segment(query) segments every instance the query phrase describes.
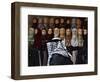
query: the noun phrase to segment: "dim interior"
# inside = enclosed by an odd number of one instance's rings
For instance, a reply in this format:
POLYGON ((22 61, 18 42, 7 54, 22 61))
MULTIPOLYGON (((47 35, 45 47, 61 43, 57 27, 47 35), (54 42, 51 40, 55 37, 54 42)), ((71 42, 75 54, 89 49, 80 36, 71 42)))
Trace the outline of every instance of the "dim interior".
POLYGON ((32 15, 28 15, 28 65, 29 67, 34 66, 43 66, 60 65, 67 65, 84 64, 88 64, 88 53, 87 48, 88 48, 87 44, 88 40, 87 35, 88 37, 87 29, 88 31, 88 22, 86 17, 73 17, 55 16, 44 16, 32 15))

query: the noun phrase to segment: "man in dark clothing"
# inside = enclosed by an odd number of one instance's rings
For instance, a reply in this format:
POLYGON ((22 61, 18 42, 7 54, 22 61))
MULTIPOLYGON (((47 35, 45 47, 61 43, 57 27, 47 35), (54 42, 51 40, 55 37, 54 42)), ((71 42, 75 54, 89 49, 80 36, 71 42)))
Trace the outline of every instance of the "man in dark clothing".
POLYGON ((52 41, 48 42, 47 44, 49 57, 48 58, 48 65, 65 65, 72 64, 71 58, 72 58, 71 54, 68 52, 66 48, 63 44, 60 38, 53 38, 52 41))

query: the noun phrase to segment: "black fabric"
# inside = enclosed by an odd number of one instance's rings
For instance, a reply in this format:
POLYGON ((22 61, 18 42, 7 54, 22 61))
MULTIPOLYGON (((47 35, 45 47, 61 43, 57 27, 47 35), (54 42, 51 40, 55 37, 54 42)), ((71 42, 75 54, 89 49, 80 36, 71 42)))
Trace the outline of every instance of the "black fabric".
POLYGON ((53 34, 48 34, 47 37, 47 41, 48 41, 52 40, 53 36, 53 34))
POLYGON ((46 50, 47 46, 46 48, 46 43, 47 39, 46 35, 42 35, 41 40, 41 48, 42 50, 46 50))
POLYGON ((65 24, 65 28, 70 29, 71 28, 71 24, 65 24))
POLYGON ((61 25, 60 23, 60 28, 66 28, 64 23, 62 23, 61 25))
POLYGON ((84 62, 83 55, 84 57, 83 52, 83 47, 80 47, 78 50, 78 55, 76 57, 76 64, 84 64, 84 62))
POLYGON ((41 64, 42 66, 46 66, 47 64, 48 57, 47 50, 42 50, 41 53, 41 64))
POLYGON ((37 28, 38 27, 38 23, 33 23, 32 26, 32 28, 37 28))
POLYGON ((42 39, 41 43, 42 41, 41 48, 41 65, 47 65, 47 57, 48 59, 47 50, 47 44, 46 46, 47 39, 46 35, 42 35, 42 37, 41 41, 42 39))
POLYGON ((63 55, 57 54, 53 54, 52 58, 50 60, 50 65, 65 65, 72 64, 72 60, 71 62, 70 58, 62 56, 63 55))
POLYGON ((32 47, 34 46, 29 46, 28 53, 28 66, 39 66, 39 58, 38 49, 34 48, 32 47))
POLYGON ((60 24, 54 24, 55 28, 58 27, 56 28, 60 28, 60 24))
POLYGON ((56 26, 53 24, 49 24, 49 28, 53 28, 52 29, 56 26))
POLYGON ((83 49, 84 59, 84 63, 87 64, 88 62, 88 43, 87 45, 88 42, 87 35, 84 35, 84 42, 83 49))
POLYGON ((87 36, 83 36, 84 41, 83 46, 83 47, 78 48, 78 53, 77 57, 76 64, 87 64, 88 62, 88 50, 87 46, 88 48, 87 44, 88 40, 87 42, 87 36))

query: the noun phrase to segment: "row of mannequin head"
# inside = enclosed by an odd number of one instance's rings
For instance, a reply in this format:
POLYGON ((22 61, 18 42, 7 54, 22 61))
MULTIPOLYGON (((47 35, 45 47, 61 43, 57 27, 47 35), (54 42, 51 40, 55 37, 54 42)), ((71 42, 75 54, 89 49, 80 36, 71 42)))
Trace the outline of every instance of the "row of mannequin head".
POLYGON ((35 28, 35 29, 31 27, 30 26, 29 31, 30 36, 31 34, 35 35, 39 33, 37 32, 41 32, 41 35, 54 35, 54 37, 58 37, 63 36, 63 37, 68 36, 80 36, 87 35, 87 29, 83 29, 79 28, 80 29, 72 28, 74 29, 66 28, 68 29, 63 28, 63 27, 59 29, 59 28, 56 27, 52 29, 52 28, 45 29, 44 27, 41 31, 39 28, 35 28))
MULTIPOLYGON (((76 45, 77 46, 79 44, 83 46, 84 35, 85 37, 87 34, 87 29, 77 29, 75 28, 71 29, 67 28, 69 29, 62 28, 58 29, 60 28, 55 28, 53 29, 49 28, 48 30, 44 29, 41 30, 39 29, 34 28, 36 29, 32 28, 30 28, 29 30, 29 34, 31 35, 35 35, 33 36, 37 35, 39 39, 41 36, 47 37, 45 38, 49 40, 51 39, 52 40, 54 38, 60 38, 61 40, 65 40, 68 44, 69 45, 73 44, 75 46, 76 45), (50 36, 53 36, 49 38, 46 38, 50 36)), ((35 37, 34 39, 36 39, 35 37)))
POLYGON ((75 26, 80 27, 82 25, 86 25, 87 23, 87 18, 82 18, 68 17, 33 17, 32 21, 31 21, 34 25, 35 23, 42 24, 68 24, 77 25, 75 26))

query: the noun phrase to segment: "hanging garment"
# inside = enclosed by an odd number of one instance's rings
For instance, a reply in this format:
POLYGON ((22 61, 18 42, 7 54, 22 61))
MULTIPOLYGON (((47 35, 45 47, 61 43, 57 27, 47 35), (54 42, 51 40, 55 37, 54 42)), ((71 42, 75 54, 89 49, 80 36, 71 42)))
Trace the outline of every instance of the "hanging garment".
MULTIPOLYGON (((78 45, 78 44, 77 31, 76 27, 75 29, 74 27, 72 30, 72 35, 71 44, 73 47, 77 47, 78 45)), ((77 59, 76 59, 78 52, 77 50, 73 50, 72 53, 73 59, 72 57, 73 61, 73 64, 75 64, 77 59)))
POLYGON ((29 45, 28 52, 28 66, 39 66, 40 64, 39 59, 38 50, 31 45, 30 47, 29 45))
POLYGON ((47 45, 46 44, 47 40, 47 36, 46 35, 42 35, 41 40, 41 65, 44 65, 42 66, 47 65, 48 54, 47 53, 47 45))

